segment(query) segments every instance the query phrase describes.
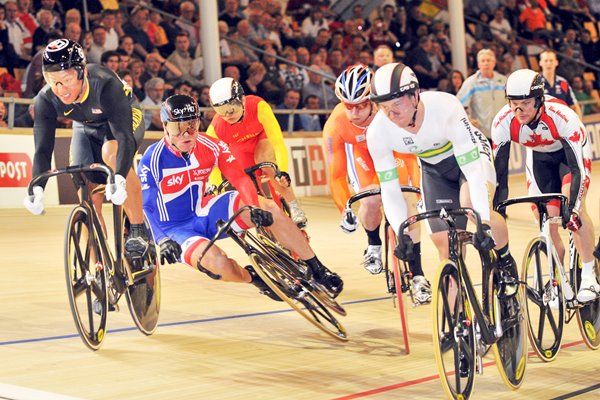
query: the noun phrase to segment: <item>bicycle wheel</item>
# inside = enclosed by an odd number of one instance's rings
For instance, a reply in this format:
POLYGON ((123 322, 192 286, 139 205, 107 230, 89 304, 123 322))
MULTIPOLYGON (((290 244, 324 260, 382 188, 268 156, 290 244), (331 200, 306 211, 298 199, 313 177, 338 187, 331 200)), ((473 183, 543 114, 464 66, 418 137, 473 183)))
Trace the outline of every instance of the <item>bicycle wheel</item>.
POLYGON ((561 279, 556 268, 556 259, 554 263, 556 280, 552 280, 547 271, 549 263, 546 242, 541 238, 534 238, 528 245, 523 262, 522 279, 526 284, 526 310, 529 340, 534 350, 540 359, 546 362, 554 361, 560 349, 563 334, 565 309, 561 279))
POLYGON ((499 297, 498 290, 500 277, 494 272, 491 279, 492 288, 489 292, 491 295, 491 303, 489 309, 489 317, 491 322, 496 326, 501 326, 502 330, 502 335, 493 346, 493 350, 496 360, 496 365, 505 384, 512 390, 518 389, 521 385, 524 378, 528 355, 527 354, 527 329, 525 325, 525 320, 522 307, 524 295, 522 285, 515 296, 504 298, 499 297))
POLYGON ((473 391, 476 369, 476 357, 474 324, 470 316, 469 305, 465 290, 460 285, 458 268, 454 262, 447 261, 440 267, 435 285, 435 293, 433 299, 433 332, 434 352, 441 383, 448 397, 454 399, 468 399, 473 391))
POLYGON ((304 286, 328 308, 343 316, 347 315, 346 311, 335 299, 330 296, 325 288, 313 278, 308 281, 302 277, 306 277, 306 264, 298 260, 291 254, 274 241, 268 236, 264 236, 259 230, 258 239, 263 246, 263 250, 267 252, 277 263, 281 267, 287 269, 288 274, 302 280, 304 286))
POLYGON ((108 305, 106 278, 103 259, 94 231, 91 218, 87 209, 77 205, 69 216, 65 234, 65 275, 70 306, 76 327, 82 340, 86 346, 93 350, 99 349, 105 336, 108 305))
POLYGON ((266 255, 255 252, 250 254, 250 259, 257 273, 263 280, 274 292, 307 320, 327 334, 341 341, 347 341, 348 339, 345 328, 339 322, 328 309, 312 291, 310 286, 304 281, 296 276, 291 275, 288 270, 280 265, 273 259, 266 255))
MULTIPOLYGON (((158 258, 152 232, 146 219, 145 223, 148 235, 149 249, 144 258, 133 260, 125 258, 125 262, 129 263, 133 276, 134 282, 127 287, 126 296, 128 307, 133 320, 138 330, 146 335, 151 335, 157 327, 160 308, 160 276, 158 258)), ((124 241, 127 240, 129 229, 129 221, 126 215, 124 215, 124 241)))
MULTIPOLYGON (((586 303, 581 307, 576 310, 577 319, 580 332, 586 346, 593 350, 597 350, 600 346, 600 299, 598 298, 590 302, 586 303)), ((574 262, 571 268, 571 281, 574 282, 575 290, 576 294, 581 284, 581 273, 582 269, 580 257, 573 246, 572 251, 574 251, 574 262)))

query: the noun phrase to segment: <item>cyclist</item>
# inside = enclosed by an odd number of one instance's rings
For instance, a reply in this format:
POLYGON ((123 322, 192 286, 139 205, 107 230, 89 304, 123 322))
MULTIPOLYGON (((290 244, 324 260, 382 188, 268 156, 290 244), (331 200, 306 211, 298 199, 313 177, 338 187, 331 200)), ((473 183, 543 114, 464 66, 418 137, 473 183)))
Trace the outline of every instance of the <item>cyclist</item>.
POLYGON ((300 207, 292 189, 290 176, 287 172, 288 166, 288 157, 281 129, 269 104, 260 97, 252 95, 245 96, 241 84, 232 78, 226 77, 218 80, 211 85, 209 93, 211 104, 216 113, 207 131, 208 135, 222 140, 230 146, 231 150, 243 168, 247 168, 264 161, 276 162, 282 174, 277 178, 272 170, 265 171, 277 191, 283 196, 290 208, 292 220, 300 226, 304 226, 307 221, 306 215, 300 207))
MULTIPOLYGON (((492 129, 496 170, 498 174, 498 188, 497 203, 508 197, 508 164, 511 140, 523 145, 527 148, 526 168, 529 194, 564 192, 569 198, 569 220, 565 226, 574 233, 575 244, 582 260, 582 282, 576 298, 581 302, 590 301, 600 294, 600 286, 597 281, 594 266, 593 248, 594 238, 593 224, 585 208, 585 198, 590 181, 591 158, 587 152, 589 142, 583 125, 576 113, 567 105, 552 98, 544 99, 544 78, 538 73, 527 68, 516 71, 509 76, 506 89, 507 104, 499 111, 493 122, 492 129)), ((557 250, 561 259, 565 252, 560 240, 557 225, 551 225, 551 232, 554 242, 559 245, 557 250)), ((548 207, 549 215, 559 216, 559 208, 554 204, 548 207)))
MULTIPOLYGON (((484 227, 484 235, 475 235, 475 244, 479 249, 488 250, 494 247, 498 250, 500 268, 504 273, 504 292, 508 295, 516 293, 518 287, 516 265, 508 247, 508 235, 506 223, 499 214, 490 209, 496 182, 491 149, 485 136, 472 125, 460 101, 453 95, 435 91, 419 93, 419 83, 411 68, 401 63, 393 63, 382 66, 375 72, 371 90, 371 100, 378 103, 379 111, 368 128, 367 143, 380 181, 384 211, 395 232, 408 214, 406 204, 402 196, 398 180, 394 152, 415 154, 419 157, 421 168, 421 193, 425 209, 454 208, 461 206, 471 206, 480 214, 484 227)), ((440 259, 446 259, 448 255, 447 227, 440 219, 428 220, 432 239, 439 251, 440 259)), ((398 246, 396 253, 402 258, 407 256, 405 247, 398 246)), ((466 228, 466 217, 457 220, 458 228, 466 228)))
MULTIPOLYGON (((66 117, 74 120, 70 156, 71 165, 87 164, 103 161, 116 171, 115 184, 107 184, 105 190, 107 199, 118 205, 123 204, 132 226, 124 249, 131 257, 142 257, 149 248, 143 218, 141 184, 132 167, 134 154, 145 136, 142 112, 132 106, 133 100, 131 88, 118 78, 112 71, 101 65, 87 64, 83 48, 78 43, 68 39, 58 39, 47 45, 43 54, 43 74, 47 84, 38 94, 35 99, 34 137, 35 149, 33 164, 33 176, 50 169, 58 117, 66 117)), ((34 195, 24 198, 24 205, 32 213, 38 215, 43 212, 44 181, 41 186, 34 187, 34 195)), ((89 174, 95 188, 92 198, 96 209, 101 217, 102 193, 106 179, 103 174, 89 174)))
MULTIPOLYGON (((348 180, 355 192, 371 189, 380 187, 371 157, 368 152, 366 141, 366 131, 377 112, 377 106, 369 100, 370 89, 373 72, 366 66, 361 64, 348 67, 335 81, 335 92, 341 103, 334 108, 324 127, 323 138, 326 149, 330 175, 330 187, 333 199, 338 209, 343 215, 340 227, 347 234, 355 231, 359 221, 367 233, 368 246, 364 253, 363 265, 372 275, 382 272, 380 225, 383 216, 381 209, 381 196, 374 196, 361 199, 358 211, 358 220, 352 211, 346 212, 345 205, 350 195, 348 180)), ((421 266, 420 245, 420 231, 416 230, 411 232, 415 247, 415 257, 410 266, 413 277, 414 293, 418 302, 428 302, 431 297, 421 266)), ((415 155, 397 155, 396 159, 401 185, 410 183, 419 186, 420 172, 415 155)), ((414 201, 412 209, 414 215, 414 201)))
POLYGON ((300 230, 272 200, 259 198, 251 180, 244 172, 224 142, 198 132, 200 115, 196 101, 188 95, 173 95, 165 100, 161 108, 161 118, 164 129, 164 138, 150 146, 142 157, 138 170, 142 186, 145 210, 156 240, 160 247, 161 262, 175 263, 180 259, 189 266, 196 267, 214 279, 238 282, 252 282, 263 292, 273 298, 277 298, 259 278, 251 267, 242 268, 216 246, 211 247, 199 266, 198 260, 208 241, 216 232, 216 222, 220 219, 226 220, 244 204, 261 206, 250 214, 244 213, 236 223, 235 229, 244 230, 259 222, 266 226, 272 221, 271 229, 281 243, 298 254, 311 267, 316 279, 325 285, 333 295, 338 296, 344 284, 338 275, 329 271, 317 258, 300 230), (239 191, 230 191, 217 196, 203 196, 209 176, 216 165, 239 191))

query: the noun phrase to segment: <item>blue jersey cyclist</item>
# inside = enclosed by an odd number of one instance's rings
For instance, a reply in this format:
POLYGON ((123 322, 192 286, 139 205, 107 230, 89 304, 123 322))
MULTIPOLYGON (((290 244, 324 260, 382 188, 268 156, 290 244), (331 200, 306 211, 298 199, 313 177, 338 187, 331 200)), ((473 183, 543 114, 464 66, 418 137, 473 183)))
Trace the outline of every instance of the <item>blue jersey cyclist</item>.
POLYGON ((242 213, 239 220, 234 223, 234 230, 246 230, 260 221, 264 222, 272 219, 271 229, 282 245, 298 254, 309 266, 317 279, 335 295, 341 292, 343 283, 338 275, 330 271, 318 260, 301 231, 281 210, 273 201, 258 197, 253 184, 223 141, 198 132, 199 120, 198 105, 194 99, 185 95, 173 95, 165 100, 161 108, 161 117, 165 135, 163 139, 151 145, 143 155, 138 171, 142 185, 143 205, 160 248, 161 262, 175 263, 180 259, 185 264, 198 268, 213 278, 225 281, 254 283, 265 295, 278 299, 260 279, 250 265, 244 269, 215 245, 210 248, 199 265, 198 261, 208 242, 216 233, 216 223, 219 219, 227 220, 244 204, 260 207, 249 213, 242 213), (209 176, 216 166, 238 190, 214 196, 204 196, 209 176))

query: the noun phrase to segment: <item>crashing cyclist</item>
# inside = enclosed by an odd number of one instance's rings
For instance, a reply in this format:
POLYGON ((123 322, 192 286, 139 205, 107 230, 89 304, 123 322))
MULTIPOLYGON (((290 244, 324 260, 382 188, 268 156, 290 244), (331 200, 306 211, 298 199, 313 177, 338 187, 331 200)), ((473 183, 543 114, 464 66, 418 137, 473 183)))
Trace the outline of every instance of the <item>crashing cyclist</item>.
MULTIPOLYGON (((83 48, 76 42, 66 39, 59 39, 48 44, 43 53, 42 68, 46 85, 35 98, 34 138, 35 152, 33 163, 33 176, 50 169, 57 126, 57 118, 64 117, 74 120, 70 154, 70 165, 90 164, 103 161, 115 171, 115 183, 104 186, 106 178, 102 173, 89 175, 94 189, 92 200, 100 217, 103 198, 102 190, 105 189, 107 199, 118 205, 123 204, 131 224, 129 237, 125 245, 126 253, 132 257, 142 257, 148 249, 148 240, 143 218, 141 185, 138 177, 132 167, 134 155, 144 136, 143 112, 132 106, 134 100, 131 88, 106 67, 94 64, 87 64, 83 48)), ((24 205, 32 213, 38 215, 44 211, 44 183, 33 188, 34 195, 24 198, 24 205)))
POLYGON ((161 118, 164 129, 164 138, 150 146, 142 157, 138 170, 142 186, 145 211, 152 227, 155 238, 160 247, 161 262, 175 263, 180 260, 188 265, 201 270, 213 278, 225 281, 254 283, 265 295, 278 299, 250 266, 243 268, 215 245, 210 248, 199 265, 198 260, 209 241, 216 233, 218 219, 227 220, 244 204, 257 207, 250 213, 243 213, 233 226, 237 230, 244 230, 258 224, 268 226, 283 246, 295 252, 311 269, 316 279, 336 296, 342 291, 343 283, 338 275, 330 271, 318 260, 301 231, 272 200, 259 198, 251 180, 245 173, 224 142, 200 133, 198 129, 200 116, 196 100, 186 95, 173 95, 165 100, 161 108, 161 118), (228 192, 215 196, 204 196, 209 176, 216 165, 238 190, 228 192))
MULTIPOLYGON (((475 245, 482 250, 496 249, 499 256, 499 264, 504 276, 504 291, 506 295, 514 295, 518 288, 516 264, 509 250, 507 226, 503 218, 491 209, 492 200, 496 182, 491 149, 484 135, 471 124, 460 102, 455 96, 443 92, 433 91, 420 93, 418 80, 411 68, 401 63, 393 63, 382 66, 375 72, 371 89, 371 100, 378 104, 379 111, 367 130, 367 144, 379 178, 385 215, 397 234, 400 225, 409 215, 398 180, 394 152, 414 154, 419 158, 421 169, 421 194, 425 210, 445 208, 472 207, 481 215, 484 235, 475 235, 475 245)), ((442 260, 448 257, 447 225, 438 219, 428 221, 432 239, 442 260)), ((400 241, 396 253, 406 259, 410 238, 400 241)), ((457 218, 458 229, 466 229, 466 218, 457 218)))
MULTIPOLYGON (((593 249, 594 243, 594 231, 592 222, 585 208, 585 199, 590 182, 591 168, 591 160, 589 150, 589 139, 584 126, 575 112, 565 104, 554 98, 544 96, 544 85, 542 75, 526 68, 513 72, 508 79, 506 89, 507 104, 497 114, 492 125, 495 162, 498 178, 498 190, 495 202, 500 202, 508 197, 508 166, 511 142, 515 142, 525 146, 527 151, 526 164, 528 191, 530 195, 561 192, 568 197, 568 220, 564 225, 573 232, 575 245, 581 257, 582 263, 581 283, 577 298, 580 302, 593 301, 600 293, 600 286, 597 281, 594 265, 593 249)), ((564 257, 565 249, 559 237, 558 226, 551 224, 551 234, 560 258, 564 257)), ((548 212, 552 217, 560 214, 559 204, 548 204, 548 212)))

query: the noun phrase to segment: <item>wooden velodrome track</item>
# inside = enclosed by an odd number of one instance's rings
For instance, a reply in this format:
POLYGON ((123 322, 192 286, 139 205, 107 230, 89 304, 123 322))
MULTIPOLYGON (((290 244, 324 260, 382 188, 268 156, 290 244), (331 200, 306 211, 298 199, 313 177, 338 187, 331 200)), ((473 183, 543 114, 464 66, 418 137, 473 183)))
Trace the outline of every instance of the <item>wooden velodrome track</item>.
MULTIPOLYGON (((63 268, 63 233, 69 206, 50 208, 44 217, 30 216, 25 209, 0 209, 0 399, 337 399, 444 398, 432 352, 431 305, 409 309, 411 354, 404 354, 398 312, 386 294, 383 276, 371 276, 359 265, 366 240, 365 234, 344 235, 338 228, 339 216, 329 198, 306 198, 303 203, 307 212, 312 245, 325 263, 344 277, 346 289, 340 298, 349 313, 342 320, 350 335, 348 343, 341 343, 322 334, 284 304, 271 301, 249 285, 218 283, 182 264, 162 268, 162 303, 159 327, 153 336, 145 337, 135 329, 124 301, 119 312, 109 313, 109 330, 103 346, 97 353, 87 350, 76 333, 67 300, 63 268)), ((546 365, 531 355, 523 386, 515 393, 506 389, 490 356, 486 358, 484 374, 476 377, 475 398, 510 399, 600 399, 600 352, 593 352, 583 346, 576 323, 566 324, 564 346, 555 362, 546 365)), ((537 231, 527 206, 509 210, 511 246, 516 259, 521 260, 525 246, 537 231)), ((596 172, 588 199, 588 208, 599 233, 599 204, 600 172, 596 172)), ((437 256, 429 239, 423 236, 423 263, 431 280, 438 264, 437 256)), ((511 178, 512 196, 524 195, 523 176, 511 178)), ((231 241, 220 244, 243 262, 244 258, 231 241)))

